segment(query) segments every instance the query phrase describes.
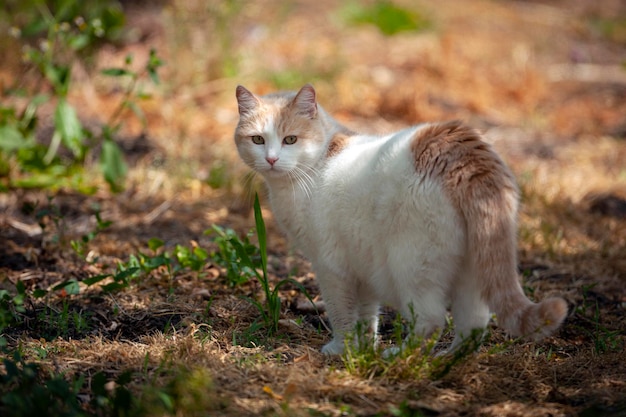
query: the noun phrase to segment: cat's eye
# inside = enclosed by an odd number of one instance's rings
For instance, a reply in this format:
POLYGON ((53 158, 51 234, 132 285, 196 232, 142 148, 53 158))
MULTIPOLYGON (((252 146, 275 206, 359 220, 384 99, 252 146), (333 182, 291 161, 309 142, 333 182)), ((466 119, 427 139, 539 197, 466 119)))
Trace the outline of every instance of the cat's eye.
POLYGON ((260 145, 265 143, 264 139, 262 136, 258 135, 253 135, 255 136, 251 136, 251 139, 254 144, 260 145))
POLYGON ((290 145, 294 144, 297 140, 297 136, 293 135, 289 135, 284 138, 283 141, 284 144, 290 145))

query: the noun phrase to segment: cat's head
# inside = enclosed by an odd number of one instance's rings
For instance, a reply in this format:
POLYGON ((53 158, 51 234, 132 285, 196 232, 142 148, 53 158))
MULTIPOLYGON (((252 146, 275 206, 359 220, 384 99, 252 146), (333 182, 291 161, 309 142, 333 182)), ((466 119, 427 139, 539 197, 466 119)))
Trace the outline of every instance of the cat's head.
POLYGON ((238 86, 236 90, 240 119, 235 132, 235 140, 240 156, 247 165, 267 178, 288 177, 290 173, 311 168, 319 159, 322 154, 325 141, 325 135, 316 98, 316 93, 312 86, 307 84, 299 92, 279 93, 258 97, 242 86, 238 86))

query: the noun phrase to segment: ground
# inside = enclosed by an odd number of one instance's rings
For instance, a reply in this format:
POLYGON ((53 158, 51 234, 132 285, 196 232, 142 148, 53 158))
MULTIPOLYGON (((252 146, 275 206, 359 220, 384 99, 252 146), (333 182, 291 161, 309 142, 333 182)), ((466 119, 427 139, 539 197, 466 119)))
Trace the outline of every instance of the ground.
MULTIPOLYGON (((319 296, 309 264, 283 239, 264 204, 268 235, 270 285, 290 276, 300 283, 281 286, 282 307, 278 330, 272 334, 258 324, 259 310, 249 299, 263 300, 262 288, 255 279, 236 285, 228 281, 228 268, 211 258, 199 267, 173 271, 158 265, 116 292, 80 284, 78 291, 57 290, 42 298, 30 298, 18 324, 4 331, 9 346, 51 372, 85 377, 84 395, 88 396, 91 378, 101 370, 112 381, 128 369, 134 372, 129 388, 140 397, 144 385, 163 386, 178 374, 200 383, 199 415, 465 415, 497 416, 626 415, 626 108, 626 4, 620 1, 486 1, 396 2, 425 15, 430 24, 424 30, 385 35, 373 25, 349 24, 350 7, 325 0, 313 2, 220 2, 216 6, 173 0, 159 4, 125 2, 127 20, 134 33, 123 43, 97 51, 94 67, 114 66, 132 52, 139 63, 154 46, 165 59, 161 83, 143 105, 148 128, 128 122, 120 140, 131 166, 124 192, 112 193, 104 185, 92 196, 69 190, 12 190, 0 195, 0 288, 14 291, 20 281, 29 295, 36 289, 49 289, 71 278, 79 282, 103 274, 113 274, 118 263, 128 265, 132 255, 153 259, 180 246, 218 251, 215 234, 204 234, 214 223, 244 236, 255 227, 251 196, 256 189, 266 203, 261 184, 246 179, 231 137, 238 115, 233 91, 238 83, 260 93, 314 83, 322 106, 354 130, 381 132, 424 121, 462 119, 481 130, 514 171, 522 191, 519 231, 520 278, 528 295, 538 301, 551 295, 566 298, 570 311, 559 333, 539 343, 510 339, 493 325, 487 343, 442 373, 417 352, 390 363, 380 359, 325 358, 319 350, 330 338, 325 315, 308 308, 303 288, 313 299, 319 296), (95 213, 111 224, 86 243, 81 254, 71 244, 97 229, 95 213), (152 250, 148 243, 158 237, 165 246, 152 250)), ((83 121, 93 121, 110 112, 120 93, 86 69, 77 69, 79 87, 69 95, 83 121)), ((392 312, 384 320, 386 340, 391 337, 392 312)), ((181 385, 188 394, 194 387, 181 385)))

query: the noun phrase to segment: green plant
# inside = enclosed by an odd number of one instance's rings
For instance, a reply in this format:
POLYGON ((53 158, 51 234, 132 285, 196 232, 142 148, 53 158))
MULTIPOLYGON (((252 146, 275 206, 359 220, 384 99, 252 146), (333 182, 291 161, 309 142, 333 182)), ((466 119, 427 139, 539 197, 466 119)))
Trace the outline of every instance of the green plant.
POLYGON ((202 367, 194 368, 179 366, 173 369, 172 375, 165 384, 159 386, 152 384, 144 388, 140 398, 137 415, 154 416, 161 415, 182 416, 201 416, 212 415, 210 411, 218 411, 227 405, 214 392, 213 378, 208 370, 202 367))
POLYGON ((55 376, 41 380, 41 370, 39 366, 33 363, 25 363, 16 352, 13 360, 4 359, 3 363, 6 373, 0 376, 0 410, 3 416, 23 416, 46 415, 69 416, 82 416, 87 415, 82 410, 75 394, 84 381, 80 378, 70 384, 60 375, 55 376))
POLYGON ((603 324, 600 314, 600 307, 597 298, 594 302, 589 300, 590 296, 590 290, 597 284, 593 284, 583 286, 583 302, 578 306, 576 310, 579 316, 588 323, 588 326, 578 326, 580 330, 588 336, 593 343, 593 350, 595 354, 601 354, 622 349, 625 345, 621 330, 612 330, 603 324))
POLYGON ((216 264, 225 268, 227 275, 227 281, 232 286, 236 286, 248 282, 251 278, 255 276, 254 268, 260 261, 260 256, 259 248, 251 243, 248 235, 240 239, 234 230, 215 225, 204 233, 208 235, 215 234, 214 242, 217 246, 218 250, 211 253, 210 257, 216 264), (243 262, 242 254, 249 259, 249 262, 243 262))
POLYGON ((420 31, 428 29, 432 26, 432 22, 422 13, 397 6, 388 0, 378 0, 368 6, 361 3, 354 2, 348 3, 343 12, 348 22, 352 24, 369 24, 374 25, 384 34, 388 36, 396 34, 405 31, 420 31))
POLYGON ((63 298, 60 307, 50 303, 46 305, 37 312, 37 319, 34 324, 37 328, 40 335, 47 340, 52 340, 58 337, 65 338, 77 338, 85 335, 91 327, 92 323, 92 316, 90 312, 77 309, 76 304, 72 304, 68 298, 63 298))
POLYGON ((209 257, 208 252, 200 246, 194 245, 190 248, 182 245, 176 245, 175 249, 173 254, 178 263, 179 267, 175 268, 175 270, 187 268, 198 273, 203 269, 206 264, 209 257))
MULTIPOLYGON (((145 120, 137 102, 148 96, 141 92, 139 80, 147 75, 153 82, 158 83, 156 71, 162 62, 153 50, 143 71, 134 72, 129 69, 133 57, 127 57, 125 68, 109 68, 102 71, 105 76, 129 77, 122 99, 110 118, 96 131, 86 128, 81 122, 74 106, 70 104, 68 96, 73 87, 71 71, 76 62, 87 68, 88 51, 105 39, 112 40, 123 26, 124 16, 118 2, 104 0, 93 7, 87 7, 79 0, 61 0, 57 2, 32 1, 25 14, 30 20, 19 30, 15 30, 23 44, 24 54, 24 64, 38 75, 35 85, 16 86, 2 92, 10 100, 0 108, 0 173, 3 180, 0 184, 1 189, 24 188, 70 187, 86 192, 93 192, 95 187, 84 184, 84 167, 94 156, 95 149, 100 148, 100 164, 103 177, 114 191, 121 190, 127 170, 122 151, 113 139, 121 125, 120 117, 127 108, 133 111, 145 125, 145 120), (38 131, 39 109, 46 101, 54 104, 53 129, 49 144, 38 143, 34 136, 38 131), (32 96, 23 111, 18 111, 20 100, 11 100, 19 96, 32 96), (43 94, 38 92, 49 90, 43 94)), ((10 2, 9 12, 20 12, 16 2, 10 2)))
POLYGON ((5 372, 0 375, 0 414, 7 417, 25 417, 39 415, 51 415, 63 417, 112 416, 140 416, 138 404, 126 386, 131 380, 132 373, 124 372, 114 380, 116 387, 112 390, 107 389, 108 378, 102 373, 96 373, 90 380, 89 386, 85 387, 86 380, 84 376, 69 378, 57 373, 47 375, 38 364, 26 362, 18 353, 14 353, 13 358, 3 360, 5 372), (86 406, 78 401, 78 393, 86 388, 88 389, 90 401, 86 406))
POLYGON ((441 333, 436 331, 431 337, 421 337, 415 331, 416 317, 412 312, 412 318, 405 320, 398 314, 393 322, 392 347, 382 350, 375 346, 368 335, 366 326, 357 325, 354 333, 348 335, 346 339, 344 353, 342 360, 348 372, 366 377, 379 376, 385 376, 389 378, 407 378, 416 379, 421 378, 440 379, 449 373, 453 367, 461 363, 473 354, 483 342, 485 336, 483 329, 477 329, 459 346, 453 351, 445 354, 435 354, 435 349, 441 333))
POLYGON ((100 215, 99 209, 94 215, 96 219, 96 225, 95 229, 88 233, 82 236, 80 240, 71 240, 70 244, 75 253, 82 258, 86 257, 88 249, 88 245, 98 234, 112 225, 112 221, 103 221, 100 215))
MULTIPOLYGON (((42 247, 46 239, 53 243, 63 246, 66 242, 65 233, 66 235, 66 226, 64 217, 58 205, 53 202, 54 197, 50 196, 48 198, 48 204, 36 210, 35 217, 42 230, 42 247), (49 228, 51 222, 54 227, 53 230, 49 228), (55 232, 57 234, 51 234, 55 232)), ((38 204, 37 202, 33 208, 34 211, 38 204)))
POLYGON ((269 334, 273 334, 277 331, 281 312, 281 300, 279 292, 280 288, 288 284, 292 284, 302 291, 312 304, 314 303, 305 288, 297 281, 291 278, 286 278, 281 280, 275 284, 274 289, 270 286, 267 268, 267 237, 265 225, 262 215, 258 194, 255 197, 254 206, 255 224, 259 244, 260 256, 260 265, 255 265, 252 260, 248 257, 242 245, 237 241, 232 242, 236 249, 239 253, 243 262, 249 266, 254 272, 257 279, 262 286, 265 297, 264 303, 254 299, 248 299, 258 310, 269 334), (259 272, 258 266, 260 266, 261 272, 259 272))
POLYGON ((418 407, 412 406, 407 401, 403 401, 399 406, 392 406, 389 411, 392 416, 401 417, 424 417, 430 415, 430 410, 426 412, 418 407))
POLYGON ((3 348, 7 343, 6 337, 3 336, 4 330, 20 321, 20 315, 26 311, 24 305, 26 297, 26 290, 22 281, 18 281, 16 285, 16 294, 14 295, 10 294, 7 290, 3 289, 0 290, 0 348, 3 348))
POLYGON ((129 287, 133 280, 143 275, 149 275, 161 271, 169 280, 172 286, 175 274, 186 270, 190 270, 200 274, 209 260, 209 254, 205 249, 194 243, 191 247, 176 245, 173 252, 162 250, 165 244, 161 239, 151 238, 147 244, 152 254, 146 254, 142 252, 130 255, 128 261, 119 263, 114 273, 101 274, 84 279, 82 283, 88 286, 99 284, 106 280, 111 282, 101 285, 102 290, 106 292, 118 291, 129 287))

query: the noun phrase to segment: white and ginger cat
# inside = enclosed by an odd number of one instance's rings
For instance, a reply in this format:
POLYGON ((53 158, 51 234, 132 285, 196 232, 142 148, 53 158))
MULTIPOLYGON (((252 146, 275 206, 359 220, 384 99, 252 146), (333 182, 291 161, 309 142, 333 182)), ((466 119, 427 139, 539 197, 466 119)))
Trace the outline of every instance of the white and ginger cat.
POLYGON ((345 337, 360 321, 370 334, 376 335, 380 304, 386 304, 398 310, 405 318, 415 320, 415 331, 421 336, 428 336, 445 326, 447 309, 451 308, 455 330, 451 349, 457 348, 473 331, 487 327, 491 311, 496 312, 498 324, 511 334, 537 340, 554 332, 567 315, 567 304, 562 298, 550 298, 535 304, 524 295, 516 270, 516 216, 519 192, 513 175, 498 156, 476 131, 457 121, 413 126, 401 131, 381 136, 354 133, 337 122, 318 105, 314 88, 307 84, 298 92, 279 93, 258 97, 242 86, 236 89, 240 119, 235 132, 236 146, 243 161, 264 178, 267 184, 274 217, 290 239, 312 263, 333 330, 333 339, 321 349, 326 355, 343 353, 345 337))

